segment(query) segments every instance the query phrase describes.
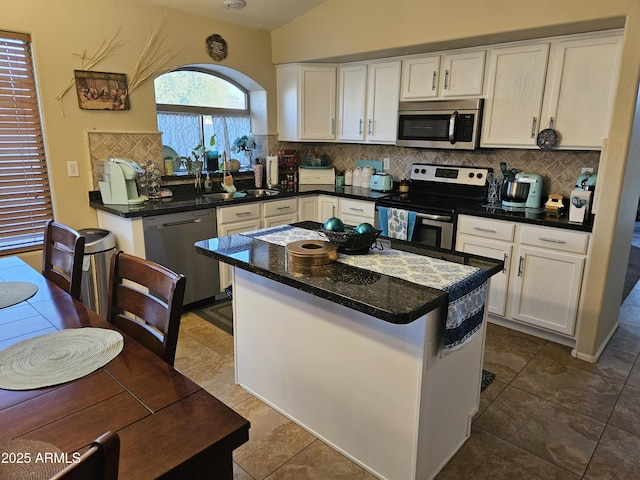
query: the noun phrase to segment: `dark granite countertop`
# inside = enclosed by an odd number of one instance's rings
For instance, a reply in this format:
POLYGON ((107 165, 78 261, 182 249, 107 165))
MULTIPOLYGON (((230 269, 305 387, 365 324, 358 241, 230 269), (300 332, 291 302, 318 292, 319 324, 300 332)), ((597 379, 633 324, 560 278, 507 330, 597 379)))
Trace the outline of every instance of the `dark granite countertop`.
MULTIPOLYGON (((444 291, 337 262, 320 266, 305 266, 287 267, 285 247, 241 235, 234 235, 228 237, 214 238, 197 242, 195 246, 197 252, 259 275, 392 323, 408 324, 447 302, 448 296, 444 291)), ((468 254, 414 245, 410 243, 384 238, 381 242, 392 248, 482 268, 490 276, 502 270, 504 262, 468 254)), ((312 230, 319 230, 322 224, 315 222, 300 222, 293 225, 312 230)))
POLYGON ((498 208, 486 206, 474 205, 459 207, 457 213, 500 220, 504 220, 543 226, 547 226, 566 229, 588 232, 592 232, 592 217, 585 224, 569 222, 568 217, 568 209, 563 209, 561 215, 556 212, 543 209, 526 209, 518 211, 507 211, 499 207, 498 208))
MULTIPOLYGON (((281 199, 309 195, 324 194, 370 201, 375 201, 379 198, 392 194, 393 192, 382 193, 359 187, 345 186, 341 187, 330 185, 301 185, 296 188, 286 189, 277 188, 281 193, 271 196, 248 196, 224 200, 208 198, 204 192, 197 193, 191 184, 168 186, 173 193, 173 197, 147 201, 143 204, 135 206, 117 205, 104 205, 99 191, 89 191, 90 207, 127 218, 145 217, 232 205, 260 201, 273 201, 281 199)), ((238 191, 253 188, 253 179, 246 181, 234 181, 238 191)))
MULTIPOLYGON (((398 193, 372 191, 367 188, 348 186, 320 185, 302 185, 288 189, 277 189, 281 193, 271 196, 249 196, 225 200, 207 198, 205 191, 198 193, 191 184, 182 184, 167 187, 174 193, 173 197, 166 199, 150 200, 139 206, 107 205, 102 203, 100 191, 89 191, 90 207, 126 218, 144 217, 204 209, 260 201, 270 201, 301 196, 322 194, 375 202, 375 200, 398 193)), ((476 205, 469 205, 457 208, 457 213, 494 219, 503 220, 589 232, 592 230, 592 216, 589 222, 582 224, 569 222, 567 208, 560 214, 542 209, 536 210, 526 209, 522 211, 506 211, 501 208, 476 205)), ((238 191, 253 188, 253 178, 235 180, 238 191)), ((219 181, 213 183, 219 186, 219 181)))

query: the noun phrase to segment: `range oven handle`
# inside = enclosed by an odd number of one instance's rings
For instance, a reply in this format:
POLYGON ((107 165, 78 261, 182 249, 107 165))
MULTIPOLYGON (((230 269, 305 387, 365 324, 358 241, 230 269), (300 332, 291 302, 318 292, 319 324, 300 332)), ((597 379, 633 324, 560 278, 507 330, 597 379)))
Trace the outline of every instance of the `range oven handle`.
POLYGON ((449 121, 448 138, 450 142, 452 145, 456 143, 456 126, 458 117, 458 113, 459 112, 455 111, 451 114, 449 121))
POLYGON ((420 213, 416 213, 417 218, 431 220, 435 221, 450 222, 452 221, 452 216, 448 215, 426 214, 420 213))

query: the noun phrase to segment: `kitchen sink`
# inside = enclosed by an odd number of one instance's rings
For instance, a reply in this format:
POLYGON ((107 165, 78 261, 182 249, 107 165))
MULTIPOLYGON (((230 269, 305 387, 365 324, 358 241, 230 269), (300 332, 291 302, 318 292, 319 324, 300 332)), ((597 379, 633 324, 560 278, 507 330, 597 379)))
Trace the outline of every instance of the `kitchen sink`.
POLYGON ((279 194, 280 192, 279 190, 267 189, 258 188, 256 189, 248 189, 244 191, 248 194, 246 195, 257 196, 271 196, 279 194))
POLYGON ((213 200, 222 200, 231 199, 235 196, 234 195, 233 193, 225 192, 218 192, 214 193, 210 193, 202 194, 202 198, 203 197, 213 200))

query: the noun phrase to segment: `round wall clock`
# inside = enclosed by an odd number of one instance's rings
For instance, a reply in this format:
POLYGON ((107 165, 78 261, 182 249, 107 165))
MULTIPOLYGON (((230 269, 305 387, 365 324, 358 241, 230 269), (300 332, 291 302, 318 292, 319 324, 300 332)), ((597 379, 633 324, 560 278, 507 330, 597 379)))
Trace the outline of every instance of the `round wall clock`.
POLYGON ((227 57, 227 43, 219 34, 214 34, 206 38, 206 45, 207 51, 209 55, 213 60, 217 61, 221 61, 227 57))

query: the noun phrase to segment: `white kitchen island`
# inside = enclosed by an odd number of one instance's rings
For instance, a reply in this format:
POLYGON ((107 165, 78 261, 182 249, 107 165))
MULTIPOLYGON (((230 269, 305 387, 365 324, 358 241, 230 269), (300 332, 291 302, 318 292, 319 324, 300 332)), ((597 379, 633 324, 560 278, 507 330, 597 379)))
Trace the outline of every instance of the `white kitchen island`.
MULTIPOLYGON (((478 411, 484 343, 484 326, 460 349, 441 356, 447 304, 447 294, 385 275, 373 276, 370 284, 355 285, 344 280, 344 272, 355 267, 344 264, 310 268, 307 272, 288 272, 284 262, 284 247, 239 235, 196 243, 198 251, 234 265, 233 300, 236 379, 241 386, 378 477, 397 480, 433 478, 469 437, 472 417, 478 411), (421 313, 402 296, 401 290, 413 295, 422 291, 427 312, 421 313), (399 311, 400 324, 385 317, 383 304, 399 311), (404 312, 407 307, 413 312, 411 321, 404 312)), ((501 262, 485 263, 490 273, 501 268, 501 262)))

